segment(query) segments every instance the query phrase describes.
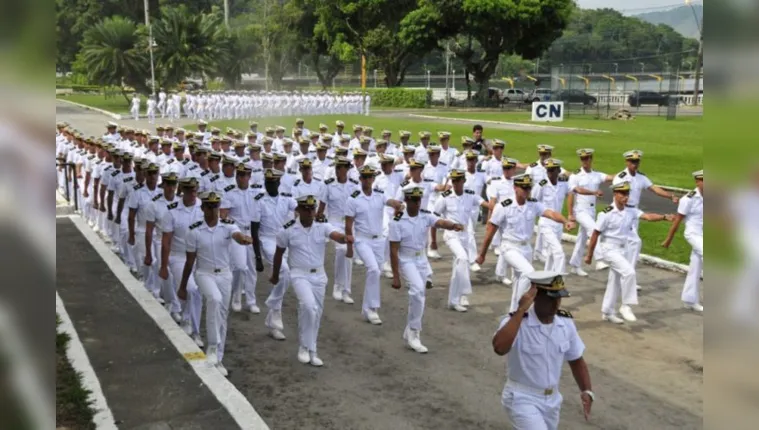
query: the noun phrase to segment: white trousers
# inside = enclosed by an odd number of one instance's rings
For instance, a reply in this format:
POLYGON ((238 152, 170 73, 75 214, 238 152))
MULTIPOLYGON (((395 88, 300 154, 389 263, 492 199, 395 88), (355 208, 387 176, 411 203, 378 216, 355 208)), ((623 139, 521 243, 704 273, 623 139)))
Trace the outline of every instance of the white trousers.
POLYGON ((169 266, 170 274, 169 279, 165 280, 158 278, 164 287, 164 300, 168 303, 173 303, 170 308, 176 309, 174 304, 178 304, 181 308, 183 321, 190 321, 193 334, 200 334, 200 321, 202 309, 202 296, 199 290, 196 277, 191 275, 188 279, 187 288, 187 301, 180 301, 177 297, 176 292, 179 286, 186 261, 186 254, 177 254, 171 253, 169 260, 169 266))
POLYGON ((703 267, 703 235, 696 235, 686 234, 685 239, 692 247, 690 258, 690 264, 682 292, 681 299, 684 303, 691 304, 696 304, 700 303, 700 279, 703 267))
POLYGON ((590 207, 586 209, 579 209, 575 210, 575 217, 579 226, 577 238, 569 264, 575 268, 582 268, 588 239, 596 227, 594 207, 590 207))
POLYGON ((362 308, 362 312, 379 309, 381 304, 380 293, 380 271, 384 261, 384 254, 385 238, 381 236, 375 239, 363 238, 359 236, 354 244, 354 251, 360 259, 364 262, 366 271, 366 280, 363 298, 362 308))
POLYGON ((217 273, 195 272, 195 281, 201 293, 206 301, 206 324, 207 344, 210 346, 216 345, 219 363, 222 361, 227 331, 227 321, 231 296, 232 273, 228 271, 217 273))
POLYGON ((634 268, 637 263, 642 247, 642 241, 640 237, 638 232, 640 220, 636 218, 632 226, 633 231, 630 235, 628 241, 628 245, 626 249, 626 256, 634 268))
POLYGON ((511 303, 509 309, 509 313, 517 310, 519 300, 529 289, 531 284, 526 275, 535 271, 532 265, 532 250, 529 244, 519 245, 503 240, 500 246, 501 254, 508 265, 514 269, 515 275, 515 280, 512 291, 511 303))
POLYGON ((629 260, 629 251, 622 247, 602 243, 604 260, 610 265, 606 290, 603 298, 602 313, 608 315, 616 315, 615 309, 617 300, 621 295, 623 305, 638 305, 636 283, 637 285, 636 274, 633 264, 629 260))
MULTIPOLYGON (((233 274, 232 293, 236 300, 239 300, 243 290, 245 293, 247 306, 252 306, 256 305, 256 301, 255 290, 257 282, 257 273, 255 269, 255 253, 251 245, 241 245, 231 240, 230 249, 233 274)), ((243 231, 245 235, 249 233, 249 229, 243 231)))
POLYGON ((407 322, 406 330, 422 331, 422 320, 424 312, 426 296, 426 281, 429 275, 429 265, 426 256, 422 250, 420 256, 416 258, 399 258, 399 271, 402 279, 408 289, 409 300, 407 322))
MULTIPOLYGON (((280 270, 279 277, 279 281, 271 291, 265 303, 269 309, 265 323, 268 328, 273 328, 272 321, 272 311, 281 311, 284 296, 290 283, 290 271, 287 262, 287 252, 284 253, 280 270)), ((273 260, 276 249, 276 238, 273 236, 259 236, 262 256, 269 266, 273 266, 273 260)))
MULTIPOLYGON (((351 293, 352 275, 353 259, 346 258, 347 246, 348 245, 335 242, 334 271, 334 288, 339 291, 343 291, 349 294, 351 293)), ((340 233, 344 233, 344 225, 338 225, 332 224, 340 233)))
POLYGON ((457 305, 462 295, 468 295, 472 293, 469 264, 470 264, 470 237, 468 232, 454 232, 446 231, 443 236, 445 243, 454 255, 452 274, 449 287, 448 304, 450 306, 457 305))
POLYGON ((565 262, 566 258, 564 252, 561 242, 562 231, 563 225, 549 220, 541 221, 537 229, 542 233, 544 248, 544 252, 546 259, 544 270, 560 273, 565 273, 565 262))
POLYGON ((518 430, 554 430, 558 429, 562 399, 561 394, 557 392, 550 396, 539 396, 534 394, 515 391, 507 386, 502 393, 502 405, 508 413, 511 419, 513 429, 518 430))
POLYGON ((300 345, 312 352, 317 352, 317 341, 321 318, 323 313, 325 292, 328 279, 323 269, 319 272, 315 273, 309 273, 294 269, 291 272, 290 279, 293 289, 298 299, 298 321, 299 341, 300 345))
MULTIPOLYGON (((145 232, 135 228, 135 244, 131 247, 131 251, 135 266, 143 278, 143 282, 146 289, 152 293, 156 298, 160 293, 160 289, 155 280, 150 277, 151 271, 151 266, 146 266, 144 263, 146 253, 145 236, 145 232)), ((156 254, 154 249, 151 249, 151 255, 155 256, 156 254)), ((151 242, 150 247, 154 246, 151 242)))

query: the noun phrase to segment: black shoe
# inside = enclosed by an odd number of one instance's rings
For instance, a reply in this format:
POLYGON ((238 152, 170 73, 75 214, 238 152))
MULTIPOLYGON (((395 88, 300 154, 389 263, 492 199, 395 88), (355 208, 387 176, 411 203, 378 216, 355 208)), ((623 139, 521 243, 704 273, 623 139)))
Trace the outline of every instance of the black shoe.
POLYGON ((426 283, 426 289, 428 289, 428 290, 433 288, 434 286, 432 282, 428 280, 426 283))

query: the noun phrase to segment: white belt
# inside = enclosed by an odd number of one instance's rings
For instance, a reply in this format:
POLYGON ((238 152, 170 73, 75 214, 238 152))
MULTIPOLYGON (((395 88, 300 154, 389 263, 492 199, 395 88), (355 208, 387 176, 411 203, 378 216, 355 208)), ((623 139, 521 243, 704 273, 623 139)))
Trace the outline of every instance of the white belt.
POLYGON ((216 274, 225 273, 229 272, 229 267, 224 267, 226 268, 198 268, 197 267, 196 272, 206 274, 216 274))
POLYGON ((425 256, 426 256, 426 254, 424 250, 416 251, 405 251, 401 250, 400 252, 399 250, 399 258, 416 259, 421 258, 425 256))
POLYGON ((503 238, 502 236, 502 243, 510 244, 516 246, 522 247, 531 245, 529 240, 521 241, 516 241, 511 239, 503 238))
POLYGON ((612 246, 620 247, 624 247, 628 244, 627 243, 626 241, 614 238, 601 238, 601 243, 612 246))
POLYGON ((381 234, 375 235, 371 235, 359 232, 356 232, 355 235, 357 237, 363 239, 373 240, 381 238, 382 236, 381 234))
POLYGON ((506 387, 513 389, 515 391, 533 394, 540 396, 550 396, 554 394, 558 394, 558 388, 556 387, 545 388, 543 389, 533 387, 508 379, 506 383, 506 387))
POLYGON ((291 267, 290 270, 291 275, 308 275, 315 274, 324 273, 324 269, 322 265, 322 267, 311 268, 305 267, 291 267))

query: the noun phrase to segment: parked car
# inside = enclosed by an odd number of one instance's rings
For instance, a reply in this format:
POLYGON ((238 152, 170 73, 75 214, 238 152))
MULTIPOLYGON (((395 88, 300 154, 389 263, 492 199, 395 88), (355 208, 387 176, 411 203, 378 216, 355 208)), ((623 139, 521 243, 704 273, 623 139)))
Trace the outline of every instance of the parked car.
POLYGON ((551 89, 547 88, 537 88, 530 92, 529 94, 525 99, 525 103, 529 103, 545 101, 551 101, 553 93, 551 89))
POLYGON ((670 104, 677 104, 678 101, 676 97, 651 91, 634 91, 628 98, 629 106, 636 107, 643 105, 650 105, 667 106, 670 104))
POLYGON ((597 98, 588 94, 581 90, 570 89, 568 90, 562 90, 556 95, 555 100, 560 101, 567 103, 581 103, 585 105, 593 105, 597 103, 597 98))
POLYGON ((202 81, 198 81, 192 80, 187 79, 180 82, 179 87, 181 90, 190 91, 203 89, 202 81))
POLYGON ((513 101, 520 103, 525 102, 527 98, 527 93, 520 89, 508 89, 503 91, 502 98, 503 103, 507 104, 513 101))

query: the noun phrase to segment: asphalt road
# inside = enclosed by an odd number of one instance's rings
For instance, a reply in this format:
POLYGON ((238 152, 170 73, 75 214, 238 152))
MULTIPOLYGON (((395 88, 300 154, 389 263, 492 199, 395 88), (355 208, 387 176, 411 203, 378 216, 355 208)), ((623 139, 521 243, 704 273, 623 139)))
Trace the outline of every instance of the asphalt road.
MULTIPOLYGON (((243 313, 231 315, 225 360, 234 383, 273 429, 307 428, 332 429, 496 429, 506 428, 509 419, 500 406, 500 395, 505 379, 504 359, 493 354, 490 339, 508 305, 512 290, 493 280, 495 256, 490 254, 480 273, 474 275, 471 311, 461 314, 445 309, 452 257, 446 246, 441 247, 442 260, 433 262, 435 288, 428 291, 422 341, 431 351, 422 356, 406 348, 402 338, 408 304, 407 292, 392 290, 388 279, 382 279, 382 326, 376 327, 362 321, 359 304, 346 305, 326 297, 318 350, 326 365, 320 370, 297 362, 296 301, 293 293, 287 293, 283 310, 287 341, 277 342, 267 336, 263 316, 243 313)), ((573 315, 587 348, 585 353, 597 398, 589 424, 583 419, 578 392, 566 365, 560 386, 564 397, 561 429, 702 429, 703 409, 703 316, 681 309, 679 297, 685 276, 642 265, 638 271, 638 283, 642 285, 636 323, 617 326, 600 321, 600 310, 607 272, 592 272, 589 278, 568 277, 567 284, 573 295, 562 303, 573 315)), ((58 104, 58 120, 65 119, 87 133, 100 133, 106 117, 58 104)), ((257 297, 262 304, 269 291, 268 271, 259 274, 257 297)), ((364 269, 354 268, 354 298, 362 297, 364 269)), ((327 255, 327 272, 332 273, 332 246, 327 255)))

